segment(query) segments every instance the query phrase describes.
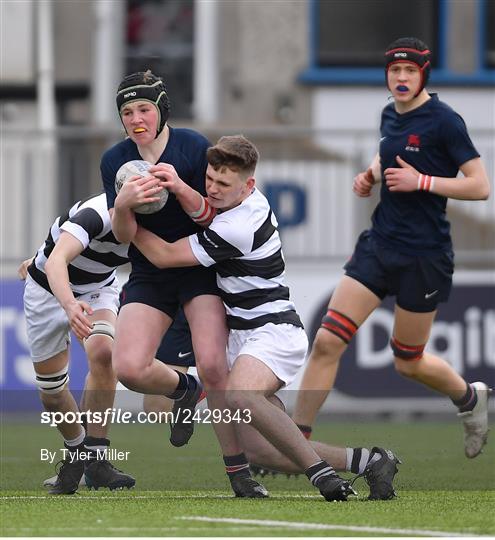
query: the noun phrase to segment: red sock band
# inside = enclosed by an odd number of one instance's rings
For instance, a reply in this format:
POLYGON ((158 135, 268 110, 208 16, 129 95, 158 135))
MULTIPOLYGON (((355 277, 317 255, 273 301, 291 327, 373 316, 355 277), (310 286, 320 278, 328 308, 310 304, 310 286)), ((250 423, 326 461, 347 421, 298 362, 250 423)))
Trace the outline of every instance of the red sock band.
POLYGON ((340 338, 346 343, 348 344, 359 327, 349 318, 345 315, 332 309, 329 309, 324 317, 323 317, 321 326, 340 338))

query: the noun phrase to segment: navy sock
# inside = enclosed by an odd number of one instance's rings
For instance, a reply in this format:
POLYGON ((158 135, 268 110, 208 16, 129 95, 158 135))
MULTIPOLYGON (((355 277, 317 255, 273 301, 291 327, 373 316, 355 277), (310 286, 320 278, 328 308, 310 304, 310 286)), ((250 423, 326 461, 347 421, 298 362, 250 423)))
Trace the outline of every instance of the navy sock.
POLYGON ((309 440, 311 436, 312 432, 312 427, 307 425, 296 424, 299 429, 303 434, 305 438, 309 440))
POLYGON ((229 478, 232 479, 237 476, 251 476, 249 468, 249 464, 246 457, 244 453, 240 453, 240 454, 232 456, 223 456, 226 472, 229 478))
POLYGON ((191 375, 182 373, 182 372, 175 370, 179 377, 179 382, 174 392, 165 396, 175 401, 179 401, 192 392, 197 389, 197 382, 195 378, 191 375))
POLYGON ((466 391, 463 397, 457 400, 452 399, 452 401, 458 408, 460 413, 470 411, 474 408, 477 403, 478 398, 476 390, 472 385, 466 383, 466 391))

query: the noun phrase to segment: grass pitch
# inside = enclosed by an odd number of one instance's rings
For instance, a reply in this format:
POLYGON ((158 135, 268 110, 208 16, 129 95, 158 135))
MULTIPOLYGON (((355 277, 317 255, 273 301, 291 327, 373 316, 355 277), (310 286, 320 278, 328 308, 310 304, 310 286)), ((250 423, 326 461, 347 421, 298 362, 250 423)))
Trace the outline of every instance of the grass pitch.
POLYGON ((483 455, 474 460, 464 459, 462 447, 462 428, 456 423, 421 422, 404 424, 394 423, 361 423, 353 422, 320 424, 315 430, 314 439, 344 446, 384 446, 393 449, 403 461, 395 483, 399 497, 391 501, 367 501, 368 488, 363 480, 356 481, 359 498, 345 503, 326 503, 304 478, 266 477, 262 480, 272 495, 268 500, 233 499, 223 468, 221 457, 210 426, 199 426, 189 445, 178 450, 168 443, 168 427, 161 425, 112 425, 112 447, 130 451, 129 461, 114 464, 137 477, 136 489, 114 493, 101 489, 97 492, 83 488, 74 496, 52 497, 41 486, 43 480, 53 474, 53 466, 40 461, 40 448, 58 450, 61 446, 54 428, 39 425, 39 419, 4 417, 1 432, 0 478, 1 482, 0 531, 1 536, 343 536, 416 536, 495 535, 493 512, 495 500, 495 454, 493 440, 483 455))

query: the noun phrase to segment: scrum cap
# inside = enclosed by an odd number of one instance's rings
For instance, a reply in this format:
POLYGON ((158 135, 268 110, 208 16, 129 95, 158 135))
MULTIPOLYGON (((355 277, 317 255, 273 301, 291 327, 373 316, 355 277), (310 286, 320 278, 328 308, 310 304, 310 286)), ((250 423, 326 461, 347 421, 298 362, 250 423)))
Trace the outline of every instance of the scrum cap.
POLYGON ((157 77, 149 71, 134 73, 125 77, 119 85, 116 98, 117 108, 121 117, 122 108, 127 104, 134 101, 146 101, 150 102, 157 108, 158 116, 157 136, 161 133, 169 116, 170 104, 165 85, 161 78, 157 77))
POLYGON ((430 58, 431 53, 426 45, 420 40, 416 38, 402 38, 393 42, 387 49, 385 53, 385 75, 388 86, 388 70, 393 63, 406 62, 414 64, 419 67, 421 74, 421 82, 420 87, 415 95, 415 97, 424 89, 428 81, 431 69, 430 58))

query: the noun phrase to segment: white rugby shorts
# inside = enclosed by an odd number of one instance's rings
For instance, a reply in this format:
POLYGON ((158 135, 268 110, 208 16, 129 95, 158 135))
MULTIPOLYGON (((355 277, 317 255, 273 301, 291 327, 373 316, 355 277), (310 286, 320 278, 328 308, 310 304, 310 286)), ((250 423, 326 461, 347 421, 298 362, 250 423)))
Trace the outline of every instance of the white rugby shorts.
MULTIPOLYGON (((70 342, 70 325, 65 312, 56 298, 37 283, 27 274, 24 292, 24 308, 28 341, 32 360, 34 363, 46 360, 67 349, 70 342)), ((87 302, 94 311, 106 309, 111 311, 117 315, 119 304, 119 289, 115 280, 111 285, 81 295, 76 299, 87 302)))
POLYGON ((269 323, 259 328, 244 330, 230 330, 229 335, 227 357, 230 370, 240 355, 250 355, 264 363, 286 386, 294 380, 299 370, 305 362, 308 346, 308 339, 303 329, 290 324, 277 324, 269 323))

